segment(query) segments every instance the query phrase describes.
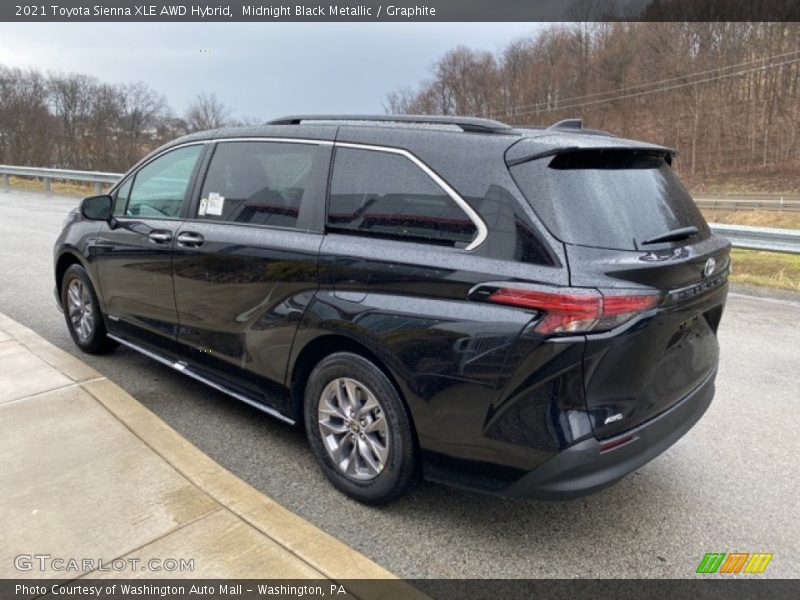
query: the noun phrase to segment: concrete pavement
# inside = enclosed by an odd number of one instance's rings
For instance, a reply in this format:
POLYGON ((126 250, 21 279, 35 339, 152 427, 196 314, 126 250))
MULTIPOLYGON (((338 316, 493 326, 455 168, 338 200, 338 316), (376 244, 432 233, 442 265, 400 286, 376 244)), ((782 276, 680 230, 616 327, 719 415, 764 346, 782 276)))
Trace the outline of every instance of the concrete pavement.
POLYGON ((0 488, 4 491, 0 523, 4 543, 0 547, 0 578, 154 577, 231 578, 304 578, 342 580, 365 578, 394 578, 392 574, 270 499, 216 464, 114 383, 78 359, 58 349, 27 328, 0 314, 0 488), (78 570, 69 569, 69 559, 78 560, 78 570), (32 555, 50 555, 45 563, 32 555), (113 564, 123 568, 103 572, 113 564))

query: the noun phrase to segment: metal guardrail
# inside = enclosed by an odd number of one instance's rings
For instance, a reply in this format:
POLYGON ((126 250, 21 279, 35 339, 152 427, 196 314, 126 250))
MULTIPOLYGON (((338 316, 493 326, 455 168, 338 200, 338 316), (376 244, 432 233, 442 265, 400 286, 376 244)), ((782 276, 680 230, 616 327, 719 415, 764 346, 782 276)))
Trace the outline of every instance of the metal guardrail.
MULTIPOLYGON (((709 223, 712 231, 729 239, 734 247, 759 250, 800 254, 800 230, 769 228, 725 224, 709 223)), ((50 191, 52 179, 95 183, 95 193, 102 193, 102 184, 114 184, 121 178, 122 174, 112 173, 40 168, 0 165, 0 173, 4 187, 8 188, 10 184, 9 177, 14 176, 30 177, 42 179, 45 191, 50 191)), ((788 206, 795 202, 800 211, 800 198, 790 198, 758 197, 754 195, 734 200, 743 203, 760 203, 760 208, 767 204, 788 206)), ((703 206, 703 202, 730 202, 730 199, 713 198, 696 198, 698 205, 703 206)), ((776 210, 788 210, 784 208, 776 210)))
POLYGON ((729 239, 734 247, 740 248, 778 252, 800 254, 800 230, 757 227, 738 225, 709 223, 710 227, 714 233, 729 239))
POLYGON ((758 210, 794 212, 800 212, 800 196, 776 196, 752 194, 748 195, 717 196, 713 197, 701 196, 694 197, 696 204, 701 208, 723 210, 758 210))
POLYGON ((51 180, 77 181, 93 183, 96 195, 102 193, 103 184, 114 184, 121 178, 123 174, 114 173, 55 169, 18 166, 0 165, 0 175, 2 175, 2 185, 7 189, 10 185, 10 176, 16 176, 37 178, 42 180, 44 191, 51 192, 51 180))

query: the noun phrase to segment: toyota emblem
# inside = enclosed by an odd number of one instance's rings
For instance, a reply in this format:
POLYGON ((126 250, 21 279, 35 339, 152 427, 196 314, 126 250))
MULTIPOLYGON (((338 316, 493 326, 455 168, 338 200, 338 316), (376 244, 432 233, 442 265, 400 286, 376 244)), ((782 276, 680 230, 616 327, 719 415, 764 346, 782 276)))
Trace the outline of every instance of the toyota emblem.
POLYGON ((704 266, 703 273, 704 277, 708 277, 714 272, 716 265, 716 260, 712 257, 706 261, 704 266))

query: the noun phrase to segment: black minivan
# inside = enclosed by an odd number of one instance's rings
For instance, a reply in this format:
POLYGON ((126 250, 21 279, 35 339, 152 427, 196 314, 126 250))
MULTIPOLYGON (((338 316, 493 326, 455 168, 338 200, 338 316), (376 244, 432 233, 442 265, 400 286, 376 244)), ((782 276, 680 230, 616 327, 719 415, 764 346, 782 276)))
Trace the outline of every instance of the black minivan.
POLYGON ((495 121, 468 117, 323 115, 286 117, 260 127, 213 130, 180 138, 143 158, 106 195, 86 198, 68 219, 55 247, 56 294, 75 344, 88 353, 104 352, 121 343, 284 421, 303 425, 320 468, 337 488, 364 503, 384 503, 409 491, 420 477, 512 497, 562 499, 601 490, 657 456, 693 427, 711 402, 718 362, 717 331, 728 290, 729 242, 714 235, 671 169, 674 150, 583 128, 579 120, 562 121, 548 128, 514 127, 495 121))

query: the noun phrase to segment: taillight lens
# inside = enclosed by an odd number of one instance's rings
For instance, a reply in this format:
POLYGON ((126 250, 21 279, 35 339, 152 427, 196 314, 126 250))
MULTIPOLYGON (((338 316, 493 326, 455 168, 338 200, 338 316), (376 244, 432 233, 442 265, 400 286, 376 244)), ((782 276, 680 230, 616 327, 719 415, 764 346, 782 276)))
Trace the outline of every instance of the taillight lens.
POLYGON ((592 290, 572 290, 568 293, 562 292, 538 291, 507 287, 502 287, 491 293, 486 299, 491 302, 531 309, 543 312, 543 317, 535 327, 536 331, 543 334, 575 333, 606 330, 617 326, 658 304, 660 296, 656 294, 605 294, 592 290))

